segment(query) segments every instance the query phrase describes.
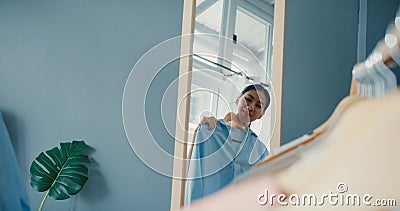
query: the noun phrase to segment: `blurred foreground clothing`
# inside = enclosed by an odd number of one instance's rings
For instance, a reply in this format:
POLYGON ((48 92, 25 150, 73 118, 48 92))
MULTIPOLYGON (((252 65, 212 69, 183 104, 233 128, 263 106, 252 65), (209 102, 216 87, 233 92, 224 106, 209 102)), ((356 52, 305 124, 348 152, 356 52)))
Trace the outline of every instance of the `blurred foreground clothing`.
POLYGON ((30 211, 26 190, 21 175, 19 166, 14 151, 7 128, 3 119, 2 113, 0 111, 0 211, 30 211))

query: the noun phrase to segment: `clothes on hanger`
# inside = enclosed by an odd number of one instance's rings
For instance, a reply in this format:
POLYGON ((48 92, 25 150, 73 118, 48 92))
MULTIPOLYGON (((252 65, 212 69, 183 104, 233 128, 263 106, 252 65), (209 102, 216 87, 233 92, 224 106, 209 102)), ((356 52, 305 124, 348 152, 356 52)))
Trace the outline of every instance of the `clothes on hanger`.
POLYGON ((208 125, 201 125, 198 129, 191 156, 185 188, 185 195, 184 202, 185 206, 189 205, 192 201, 199 199, 216 192, 232 182, 235 178, 247 171, 256 163, 268 156, 268 151, 264 144, 260 141, 255 133, 249 128, 245 131, 241 129, 233 127, 221 119, 217 123, 216 127, 211 131, 208 130, 208 125))

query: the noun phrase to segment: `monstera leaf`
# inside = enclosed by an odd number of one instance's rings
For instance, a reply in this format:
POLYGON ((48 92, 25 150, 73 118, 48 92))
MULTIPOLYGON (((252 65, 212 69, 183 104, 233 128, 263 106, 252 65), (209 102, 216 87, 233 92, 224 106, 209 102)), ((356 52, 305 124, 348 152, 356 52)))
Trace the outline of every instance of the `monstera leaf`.
POLYGON ((38 191, 41 192, 48 190, 39 208, 41 210, 46 199, 49 195, 57 200, 63 200, 68 198, 72 195, 76 194, 82 189, 88 178, 88 169, 86 165, 90 163, 88 156, 83 154, 90 147, 83 141, 74 141, 72 142, 60 143, 60 148, 56 147, 40 153, 32 163, 30 169, 30 183, 33 188, 38 191))

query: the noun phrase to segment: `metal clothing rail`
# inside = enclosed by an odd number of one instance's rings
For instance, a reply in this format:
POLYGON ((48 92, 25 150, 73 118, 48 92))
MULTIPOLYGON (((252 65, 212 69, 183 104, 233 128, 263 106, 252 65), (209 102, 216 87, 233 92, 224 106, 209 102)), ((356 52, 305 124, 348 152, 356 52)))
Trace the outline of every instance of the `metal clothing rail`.
POLYGON ((226 66, 210 60, 204 57, 197 54, 193 54, 193 56, 207 63, 209 63, 224 69, 232 73, 232 74, 239 75, 243 77, 247 80, 251 82, 258 83, 264 86, 269 88, 270 86, 271 85, 261 82, 256 82, 254 78, 241 71, 234 70, 226 66))

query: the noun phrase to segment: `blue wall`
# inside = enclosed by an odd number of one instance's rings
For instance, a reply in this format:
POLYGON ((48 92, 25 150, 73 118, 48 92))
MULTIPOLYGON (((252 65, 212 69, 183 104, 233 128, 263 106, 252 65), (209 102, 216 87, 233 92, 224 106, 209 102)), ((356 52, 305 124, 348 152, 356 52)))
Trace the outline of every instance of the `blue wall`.
POLYGON ((287 0, 286 7, 286 30, 284 60, 284 74, 282 108, 282 145, 312 130, 327 120, 340 100, 349 93, 352 67, 357 62, 357 44, 358 10, 359 0, 287 0))
MULTIPOLYGON (((126 80, 134 64, 149 49, 160 42, 181 34, 183 0, 175 1, 145 1, 67 0, 39 0, 31 1, 0 0, 0 108, 4 113, 6 123, 9 129, 27 187, 32 210, 37 209, 44 195, 33 190, 29 185, 29 166, 33 159, 42 151, 57 146, 59 142, 75 139, 83 139, 95 149, 89 180, 83 191, 73 198, 65 201, 56 201, 49 197, 43 210, 164 210, 168 210, 170 205, 171 179, 161 175, 146 167, 132 151, 125 135, 122 120, 122 95, 126 80)), ((174 63, 165 68, 159 75, 164 79, 158 81, 151 94, 153 99, 161 99, 162 91, 178 74, 178 64, 174 63)), ((173 151, 173 139, 161 125, 158 114, 148 118, 153 127, 161 129, 152 131, 156 137, 163 137, 163 147, 169 151, 173 151)), ((168 101, 170 110, 167 123, 174 128, 175 123, 176 105, 175 101, 168 101)))

